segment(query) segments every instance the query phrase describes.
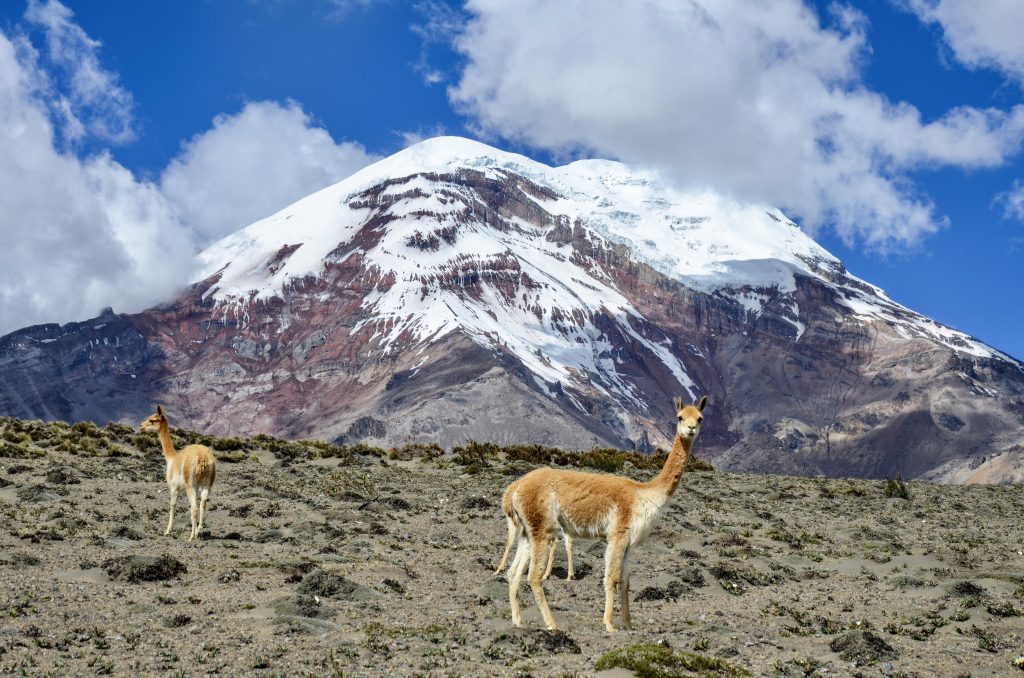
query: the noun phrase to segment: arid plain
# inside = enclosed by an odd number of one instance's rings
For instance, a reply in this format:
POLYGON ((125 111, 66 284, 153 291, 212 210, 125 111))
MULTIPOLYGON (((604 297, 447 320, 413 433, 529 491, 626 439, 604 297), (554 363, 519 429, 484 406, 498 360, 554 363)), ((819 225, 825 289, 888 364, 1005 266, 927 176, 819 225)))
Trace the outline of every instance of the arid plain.
MULTIPOLYGON (((1024 650, 1024 497, 1020 486, 967 486, 689 472, 647 543, 632 556, 633 630, 607 635, 601 623, 603 542, 577 542, 575 580, 567 581, 562 547, 545 588, 561 631, 547 632, 524 584, 525 629, 512 627, 505 579, 492 576, 506 536, 499 498, 508 482, 551 457, 543 450, 472 447, 441 454, 436 448, 412 446, 391 452, 266 438, 213 440, 219 471, 203 539, 188 544, 188 501, 180 496, 174 534, 165 538, 168 493, 157 440, 121 426, 45 424, 3 418, 0 429, 0 673, 35 675, 178 675, 697 676, 986 676, 1015 675, 1014 661, 1024 650)), ((639 479, 656 474, 633 456, 605 454, 555 456, 563 464, 610 468, 639 479)), ((198 438, 176 430, 179 445, 198 438)))

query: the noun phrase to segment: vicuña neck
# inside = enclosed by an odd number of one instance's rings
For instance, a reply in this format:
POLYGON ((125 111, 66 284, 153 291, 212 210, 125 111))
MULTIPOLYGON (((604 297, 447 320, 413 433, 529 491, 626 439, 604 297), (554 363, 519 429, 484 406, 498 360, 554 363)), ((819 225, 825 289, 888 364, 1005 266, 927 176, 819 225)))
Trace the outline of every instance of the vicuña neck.
POLYGON ((159 437, 165 458, 170 461, 176 457, 176 452, 173 445, 169 431, 169 424, 165 421, 160 424, 159 433, 159 437))
POLYGON ((667 498, 671 496, 677 488, 690 456, 691 447, 694 439, 690 438, 685 439, 677 434, 674 441, 673 447, 661 471, 657 477, 647 484, 651 487, 663 491, 667 498))

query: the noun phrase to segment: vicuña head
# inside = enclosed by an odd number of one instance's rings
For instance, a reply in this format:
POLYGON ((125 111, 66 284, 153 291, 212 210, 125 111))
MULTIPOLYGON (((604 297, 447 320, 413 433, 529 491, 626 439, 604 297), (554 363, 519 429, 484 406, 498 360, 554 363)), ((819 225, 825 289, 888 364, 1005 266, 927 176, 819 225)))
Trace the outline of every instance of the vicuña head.
POLYGON ((195 539, 202 530, 206 513, 208 497, 216 476, 215 458, 210 449, 202 445, 189 445, 179 452, 175 451, 169 431, 169 424, 163 408, 158 405, 155 413, 141 422, 140 431, 157 431, 166 461, 166 479, 170 492, 170 515, 165 535, 170 534, 173 525, 174 509, 179 489, 184 488, 189 499, 191 510, 191 530, 189 541, 195 539), (197 504, 197 491, 200 499, 197 504))
POLYGON ((684 404, 683 399, 678 397, 674 399, 674 403, 677 414, 677 427, 676 432, 678 437, 691 440, 695 439, 700 430, 703 419, 702 412, 707 402, 707 397, 705 396, 695 405, 684 404))
POLYGON ((658 476, 646 483, 608 474, 590 473, 548 468, 536 469, 513 483, 507 491, 503 506, 510 531, 515 530, 519 545, 509 571, 509 595, 513 621, 516 626, 522 625, 519 595, 520 583, 528 564, 530 585, 545 623, 550 630, 557 628, 542 586, 545 559, 560 530, 570 537, 601 538, 606 540, 604 585, 606 594, 604 616, 605 629, 613 633, 614 592, 618 585, 623 628, 630 628, 629 599, 629 552, 647 538, 662 508, 677 489, 702 423, 707 396, 695 404, 684 404, 681 398, 674 399, 677 422, 673 448, 658 476))
POLYGON ((162 406, 158 405, 155 413, 140 423, 140 430, 144 432, 155 431, 159 431, 161 426, 162 425, 166 425, 168 421, 162 406))

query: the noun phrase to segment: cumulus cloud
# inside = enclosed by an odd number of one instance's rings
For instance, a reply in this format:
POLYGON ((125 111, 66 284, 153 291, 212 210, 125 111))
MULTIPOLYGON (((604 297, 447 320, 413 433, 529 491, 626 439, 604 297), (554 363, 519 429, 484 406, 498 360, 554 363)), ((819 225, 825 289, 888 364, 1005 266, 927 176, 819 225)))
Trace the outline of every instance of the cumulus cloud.
POLYGON ((744 200, 765 201, 788 210, 812 230, 828 225, 848 242, 862 241, 879 250, 911 246, 946 223, 912 181, 914 171, 942 167, 992 167, 1019 152, 1024 138, 1024 105, 1008 111, 962 107, 928 121, 910 104, 890 101, 865 86, 861 71, 870 55, 865 18, 854 10, 835 6, 826 23, 800 0, 766 3, 742 0, 708 2, 664 0, 567 0, 563 2, 470 0, 465 7, 469 17, 453 43, 466 61, 457 84, 449 90, 451 101, 477 125, 479 132, 568 155, 592 154, 659 166, 685 186, 708 186, 744 200))
POLYGON ((136 310, 165 299, 170 291, 187 280, 191 273, 193 247, 189 234, 175 218, 170 207, 155 185, 137 181, 130 172, 104 153, 83 160, 58 149, 50 112, 38 88, 46 75, 37 71, 29 44, 17 44, 0 31, 0 149, 0 231, 5 235, 0 255, 0 334, 29 324, 84 319, 113 304, 119 312, 136 310))
POLYGON ((222 115, 215 118, 211 129, 194 137, 184 145, 181 154, 169 164, 160 181, 162 191, 185 223, 195 231, 200 241, 207 244, 285 207, 290 203, 346 177, 377 159, 358 144, 347 142, 336 143, 326 130, 316 125, 297 103, 250 102, 236 115, 222 115))
MULTIPOLYGON (((47 63, 51 68, 49 72, 37 70, 39 78, 36 84, 46 96, 62 124, 60 131, 68 141, 79 141, 88 134, 101 140, 120 144, 135 138, 132 110, 134 97, 119 85, 118 75, 103 68, 98 55, 101 44, 91 38, 74 22, 71 10, 55 0, 43 3, 38 0, 30 0, 25 15, 26 22, 42 31, 45 39, 47 63), (53 87, 50 83, 51 72, 60 82, 53 87)), ((34 49, 29 56, 34 57, 34 49)))
POLYGON ((1024 84, 1024 41, 1021 36, 1024 29, 1024 4, 1018 0, 897 0, 897 4, 913 12, 924 22, 937 25, 941 28, 944 40, 959 62, 970 68, 992 68, 1002 72, 1019 83, 1024 84))
POLYGON ((156 183, 141 180, 115 160, 108 149, 82 157, 83 141, 110 143, 128 141, 134 128, 131 96, 119 85, 117 76, 101 68, 98 44, 73 23, 71 12, 53 0, 47 3, 31 2, 25 18, 39 29, 47 46, 42 53, 18 27, 9 34, 0 30, 0 228, 5 240, 0 252, 0 334, 32 324, 87 319, 111 305, 119 312, 133 312, 171 299, 194 278, 196 248, 267 215, 309 193, 341 179, 375 159, 355 143, 337 143, 295 103, 253 102, 236 115, 216 117, 211 129, 189 140, 156 183))

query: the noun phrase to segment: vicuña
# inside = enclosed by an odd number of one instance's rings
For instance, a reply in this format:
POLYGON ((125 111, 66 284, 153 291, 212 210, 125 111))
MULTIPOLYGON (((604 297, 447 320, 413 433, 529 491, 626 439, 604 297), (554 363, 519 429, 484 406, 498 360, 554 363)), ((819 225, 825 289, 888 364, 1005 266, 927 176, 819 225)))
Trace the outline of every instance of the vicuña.
POLYGON ((175 451, 169 431, 168 420, 162 407, 158 405, 156 412, 141 423, 139 428, 143 431, 157 430, 166 461, 166 479, 170 492, 170 514, 165 535, 170 534, 173 526, 175 505, 179 489, 184 488, 190 502, 191 516, 191 530, 189 541, 195 539, 202 530, 206 513, 208 497, 213 485, 216 473, 215 458, 210 449, 206 446, 195 444, 187 446, 179 452, 175 451), (199 502, 197 507, 197 491, 199 495, 199 502))
POLYGON ((676 398, 677 428, 673 447, 659 475, 651 481, 641 482, 614 475, 542 468, 532 471, 514 483, 510 493, 510 501, 518 538, 517 550, 509 571, 509 596, 513 621, 516 626, 522 626, 519 591, 524 572, 529 564, 529 583, 547 628, 554 631, 557 627, 542 586, 544 558, 560 529, 569 537, 606 538, 604 586, 605 596, 604 622, 608 632, 614 633, 614 591, 619 588, 622 624, 625 629, 631 628, 629 609, 629 557, 631 549, 645 541, 662 509, 677 489, 703 420, 702 413, 707 403, 706 395, 696 405, 684 405, 682 398, 676 398))

